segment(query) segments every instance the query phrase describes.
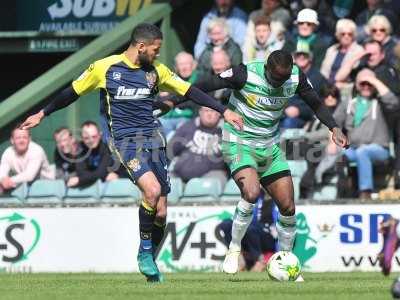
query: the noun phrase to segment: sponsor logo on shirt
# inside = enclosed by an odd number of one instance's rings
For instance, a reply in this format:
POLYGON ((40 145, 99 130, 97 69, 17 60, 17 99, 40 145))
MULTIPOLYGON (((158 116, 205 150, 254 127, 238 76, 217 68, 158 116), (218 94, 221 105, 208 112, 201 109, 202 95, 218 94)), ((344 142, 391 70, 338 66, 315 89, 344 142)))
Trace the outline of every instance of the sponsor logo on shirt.
POLYGON ((122 75, 121 74, 120 72, 113 72, 113 76, 112 74, 114 80, 120 80, 122 75))
POLYGON ((146 72, 146 73, 145 77, 146 75, 147 84, 150 89, 153 89, 155 85, 157 80, 157 76, 156 72, 152 71, 150 72, 146 72))
POLYGON ((140 99, 148 96, 151 95, 152 90, 148 88, 127 88, 124 86, 119 86, 117 90, 117 92, 114 98, 120 100, 129 100, 140 99))
POLYGON ((257 100, 257 103, 261 105, 276 105, 281 106, 287 103, 287 99, 279 98, 261 97, 260 96, 257 100))

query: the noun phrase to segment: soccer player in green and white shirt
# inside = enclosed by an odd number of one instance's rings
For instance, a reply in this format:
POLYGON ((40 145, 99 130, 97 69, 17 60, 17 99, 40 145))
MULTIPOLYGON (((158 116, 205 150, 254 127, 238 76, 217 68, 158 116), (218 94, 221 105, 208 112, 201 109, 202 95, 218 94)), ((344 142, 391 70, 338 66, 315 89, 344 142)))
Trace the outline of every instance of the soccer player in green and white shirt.
POLYGON ((255 61, 232 68, 207 80, 198 82, 196 86, 207 92, 224 88, 233 88, 228 107, 241 115, 244 121, 243 131, 238 130, 226 122, 224 128, 222 151, 225 159, 229 165, 233 177, 241 192, 242 198, 237 205, 232 228, 232 239, 223 264, 223 271, 230 274, 238 272, 238 260, 241 248, 241 241, 251 221, 254 204, 260 193, 260 183, 269 193, 276 202, 279 209, 277 228, 280 250, 291 251, 296 233, 296 222, 293 185, 290 170, 279 145, 279 121, 290 98, 297 94, 310 106, 322 123, 326 125, 332 132, 332 139, 338 146, 348 147, 348 139, 337 126, 332 116, 321 101, 304 74, 293 62, 291 54, 280 49, 271 53, 266 61, 255 61))

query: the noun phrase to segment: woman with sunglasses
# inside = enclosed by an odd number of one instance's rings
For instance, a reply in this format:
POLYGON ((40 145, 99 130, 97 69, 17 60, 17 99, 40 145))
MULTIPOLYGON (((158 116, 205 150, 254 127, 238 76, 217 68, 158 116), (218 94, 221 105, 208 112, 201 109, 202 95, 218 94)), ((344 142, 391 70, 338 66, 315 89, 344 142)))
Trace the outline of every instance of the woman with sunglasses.
POLYGON ((367 31, 369 35, 370 39, 371 39, 380 43, 385 53, 386 60, 391 64, 395 63, 394 49, 398 42, 392 35, 392 27, 389 21, 385 16, 381 15, 374 15, 369 21, 367 25, 367 31))
POLYGON ((320 70, 321 74, 332 84, 336 84, 339 88, 343 88, 343 84, 336 83, 335 79, 335 75, 342 65, 353 58, 355 54, 359 53, 363 51, 363 47, 356 42, 356 24, 352 20, 348 19, 340 19, 336 25, 336 31, 335 35, 338 42, 328 48, 320 70))

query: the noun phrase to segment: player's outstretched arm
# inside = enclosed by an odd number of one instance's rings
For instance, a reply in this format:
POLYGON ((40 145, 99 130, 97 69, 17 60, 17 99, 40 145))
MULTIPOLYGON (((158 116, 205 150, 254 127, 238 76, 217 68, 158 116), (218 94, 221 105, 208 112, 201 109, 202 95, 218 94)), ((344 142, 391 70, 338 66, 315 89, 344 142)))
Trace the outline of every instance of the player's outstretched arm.
POLYGON ((243 130, 243 120, 241 116, 234 112, 228 109, 215 99, 194 86, 191 86, 187 92, 186 92, 185 96, 194 102, 201 106, 206 106, 215 110, 221 113, 226 121, 239 130, 243 130))
POLYGON ((50 103, 39 112, 28 117, 20 126, 21 129, 29 129, 38 126, 43 118, 49 115, 53 112, 61 109, 69 105, 75 101, 80 97, 71 86, 69 86, 58 94, 50 103))

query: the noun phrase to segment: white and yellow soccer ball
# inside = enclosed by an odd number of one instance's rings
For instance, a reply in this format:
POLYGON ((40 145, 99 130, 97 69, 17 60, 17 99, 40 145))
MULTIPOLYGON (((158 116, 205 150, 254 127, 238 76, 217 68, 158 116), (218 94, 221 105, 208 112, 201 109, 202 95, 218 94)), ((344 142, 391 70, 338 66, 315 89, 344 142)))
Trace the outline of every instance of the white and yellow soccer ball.
POLYGON ((296 255, 291 252, 287 251, 280 251, 272 255, 269 260, 267 266, 267 272, 269 276, 272 280, 283 281, 295 281, 299 276, 301 272, 301 265, 296 255))

